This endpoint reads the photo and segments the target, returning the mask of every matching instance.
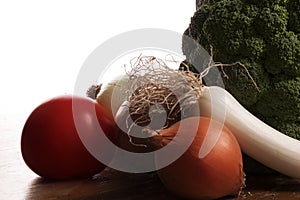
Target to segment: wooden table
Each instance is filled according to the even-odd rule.
[[[0,116],[0,200],[17,200],[21,199],[32,200],[47,199],[52,200],[75,199],[75,200],[96,199],[108,200],[117,199],[137,200],[142,199],[178,199],[170,194],[164,187],[155,173],[141,174],[131,174],[120,172],[107,168],[106,170],[92,178],[59,182],[49,182],[39,177],[29,170],[23,161],[20,152],[20,139],[22,127],[25,121],[25,117],[11,116]],[[229,197],[223,199],[234,199],[277,200],[300,199],[300,180],[291,179],[278,174],[260,175],[248,175],[246,182],[247,186],[243,191],[239,197]]]

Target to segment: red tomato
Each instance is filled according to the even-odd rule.
[[[115,141],[115,126],[114,122],[104,108],[97,103],[91,100],[86,98],[66,95],[54,98],[40,105],[31,113],[24,126],[21,139],[21,150],[24,161],[35,173],[43,177],[51,179],[66,179],[84,177],[89,177],[103,170],[106,166],[100,162],[93,156],[89,152],[81,140],[76,129],[77,125],[84,129],[84,136],[87,140],[92,142],[99,133],[99,124],[107,137],[112,141]],[[74,119],[74,110],[77,115],[76,120],[76,126]],[[88,109],[92,107],[96,109]]]

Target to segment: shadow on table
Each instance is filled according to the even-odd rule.
[[[262,190],[262,191],[266,190],[279,191],[284,191],[299,192],[300,194],[300,180],[287,177],[283,175],[277,174],[278,175],[273,174],[275,175],[256,176],[250,175],[248,176],[246,182],[248,190],[249,189],[258,190]]]
[[[92,179],[83,179],[67,181],[50,181],[45,179],[39,178],[34,179],[30,185],[27,193],[26,200],[45,199],[52,199],[91,200],[97,199],[108,200],[123,199],[127,200],[154,199],[158,199],[174,200],[178,199],[170,194],[164,187],[155,173],[141,174],[131,174],[110,170],[106,170]],[[229,199],[238,199],[236,200],[245,199],[274,199],[278,200],[283,199],[300,199],[300,180],[292,179],[282,175],[276,174],[270,174],[266,175],[248,175],[246,181],[246,186],[239,197],[230,197],[222,198],[222,200]]]
[[[147,199],[145,200],[160,199],[173,200],[177,199],[168,192],[166,190],[155,173],[139,174],[132,174],[114,171],[115,170],[107,170],[91,179],[83,179],[67,181],[51,181],[41,178],[34,179],[30,185],[26,195],[26,200],[55,199],[61,200],[65,199],[78,200],[94,200],[98,199],[105,200],[126,199],[134,200]]]

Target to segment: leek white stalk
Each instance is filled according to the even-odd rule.
[[[266,124],[246,110],[231,94],[224,89],[216,86],[211,86],[209,87],[203,86],[203,95],[200,99],[199,103],[200,109],[200,115],[211,117],[213,115],[214,120],[224,121],[224,123],[233,133],[236,137],[241,147],[242,151],[254,159],[267,166],[285,175],[296,178],[300,178],[300,141],[292,138],[278,131]],[[220,110],[218,111],[225,113],[225,119],[223,114],[213,114],[212,111],[213,106],[214,112]]]

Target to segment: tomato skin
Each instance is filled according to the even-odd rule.
[[[43,103],[34,110],[27,119],[22,132],[21,143],[21,150],[24,161],[32,171],[44,178],[63,180],[74,178],[89,177],[102,171],[106,166],[99,161],[93,156],[89,152],[84,145],[79,136],[76,127],[73,114],[75,108],[78,115],[75,122],[85,129],[84,135],[87,139],[93,141],[95,134],[99,134],[99,129],[95,128],[100,125],[105,134],[111,141],[115,142],[115,124],[103,107],[95,102],[86,98],[67,95],[57,97]],[[74,109],[74,102],[76,102],[76,106]],[[86,109],[91,107],[96,109]]]

